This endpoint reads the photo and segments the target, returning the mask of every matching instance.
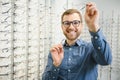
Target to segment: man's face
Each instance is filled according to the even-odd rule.
[[[75,13],[68,15],[64,15],[63,19],[62,28],[64,34],[68,40],[76,40],[79,36],[81,32],[83,27],[81,22],[80,17],[77,13]]]

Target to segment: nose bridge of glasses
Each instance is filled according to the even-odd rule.
[[[70,23],[69,21],[69,25],[70,27],[72,23],[72,26],[74,26],[74,22],[72,20]]]

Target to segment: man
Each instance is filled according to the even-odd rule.
[[[90,2],[86,4],[85,19],[85,21],[88,27],[91,37],[91,43],[88,43],[77,38],[79,37],[81,33],[83,28],[82,19],[80,12],[75,9],[69,9],[63,13],[62,18],[61,16],[62,28],[63,32],[66,37],[64,44],[61,44],[55,45],[51,48],[50,53],[48,57],[48,62],[45,70],[42,76],[42,80],[97,80],[98,74],[98,64],[103,65],[107,65],[111,64],[112,60],[112,57],[111,50],[100,28],[98,23],[99,13],[97,9],[95,4],[91,2]]]

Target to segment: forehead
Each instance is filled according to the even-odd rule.
[[[80,20],[80,17],[78,13],[71,13],[73,14],[65,15],[63,17],[63,21],[71,21],[76,20]]]

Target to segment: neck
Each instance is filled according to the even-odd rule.
[[[75,43],[77,39],[75,40],[68,40],[67,38],[67,44],[70,46],[74,44],[75,44]]]

